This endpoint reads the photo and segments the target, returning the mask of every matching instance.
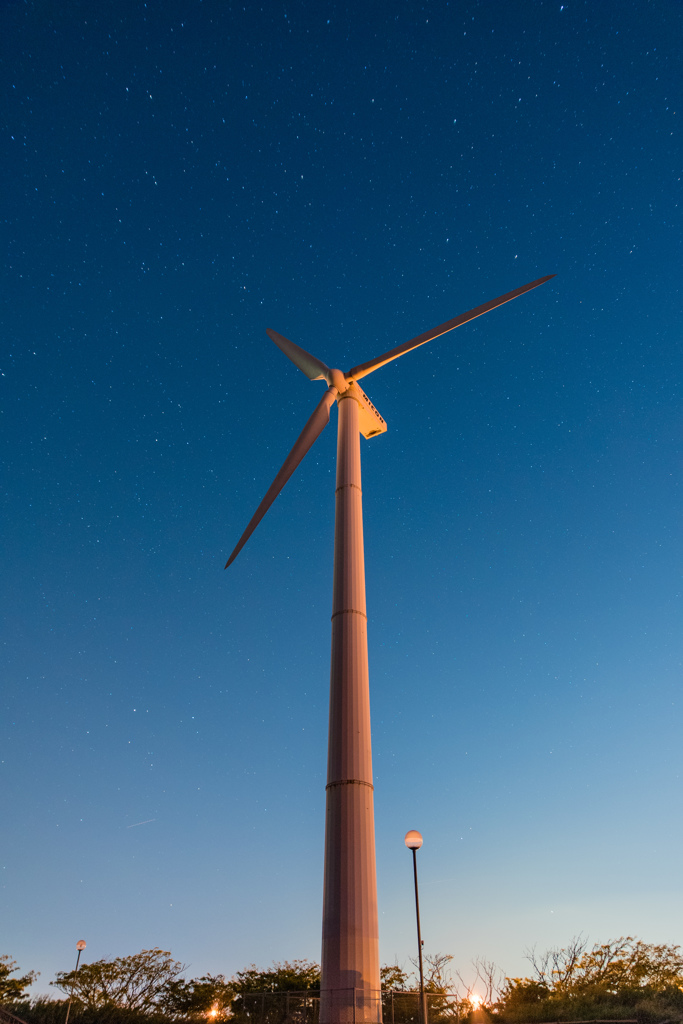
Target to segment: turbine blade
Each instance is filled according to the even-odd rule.
[[[448,332],[477,317],[531,290],[553,278],[554,274],[536,280],[529,283],[475,308],[451,320],[404,343],[376,358],[351,369],[346,376],[358,380],[389,362],[441,335]]]
[[[225,565],[226,569],[233,562],[276,498],[329,421],[329,411],[338,393],[335,388],[329,387],[306,424],[284,463],[257,509]]]
[[[272,329],[267,329],[266,332],[271,339],[298,368],[311,380],[324,379],[329,381],[329,369],[322,361],[291,341]]]

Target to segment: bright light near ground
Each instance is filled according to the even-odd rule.
[[[469,1001],[471,1004],[474,1010],[478,1010],[481,1006],[483,1001],[481,997],[475,994],[471,994],[469,997]]]

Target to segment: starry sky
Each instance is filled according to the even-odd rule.
[[[417,827],[424,948],[451,954],[465,977],[476,954],[494,960],[508,975],[525,972],[524,949],[632,933],[649,942],[682,942],[680,578],[681,183],[680,82],[683,12],[678,0],[505,0],[326,2],[4,0],[0,8],[2,71],[2,500],[2,951],[41,973],[35,993],[75,962],[77,939],[87,939],[85,962],[160,945],[188,965],[188,977],[320,954],[336,415],[229,571],[222,566],[324,389],[293,367],[264,333],[269,326],[343,370],[536,277],[557,274],[550,283],[396,361],[362,381],[389,432],[362,443],[381,957],[408,966],[415,947],[411,860],[402,836]]]

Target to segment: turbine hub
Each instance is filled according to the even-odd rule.
[[[346,378],[343,372],[338,369],[330,369],[329,372],[328,383],[337,390],[339,394],[343,394],[348,388],[350,383]]]

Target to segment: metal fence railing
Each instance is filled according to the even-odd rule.
[[[308,991],[239,993],[235,996],[231,1008],[231,1017],[235,1024],[319,1024],[320,1012],[320,993],[317,989]],[[347,1024],[376,1024],[381,1020],[386,1024],[420,1024],[419,991],[384,991],[375,998],[358,989],[349,991],[348,996],[340,992],[335,1002],[339,1002],[339,1006],[334,1006],[334,1019]],[[444,993],[426,993],[428,1008],[428,1024],[456,1024],[459,1020],[459,1008],[457,996]]]
[[[382,993],[384,1024],[419,1024],[420,1020],[419,1004],[420,996],[418,991],[389,991]],[[428,1024],[456,1024],[460,1020],[459,1009],[459,1001],[457,996],[446,993],[425,992],[428,1010]]]
[[[0,1020],[1,1024],[26,1024],[23,1020],[7,1010],[7,1009],[0,1007]]]
[[[234,997],[231,1007],[231,1019],[240,1024],[284,1024],[291,1021],[295,1024],[318,1024],[319,1016],[319,992],[311,989],[306,991],[276,992],[257,992],[239,993]]]

